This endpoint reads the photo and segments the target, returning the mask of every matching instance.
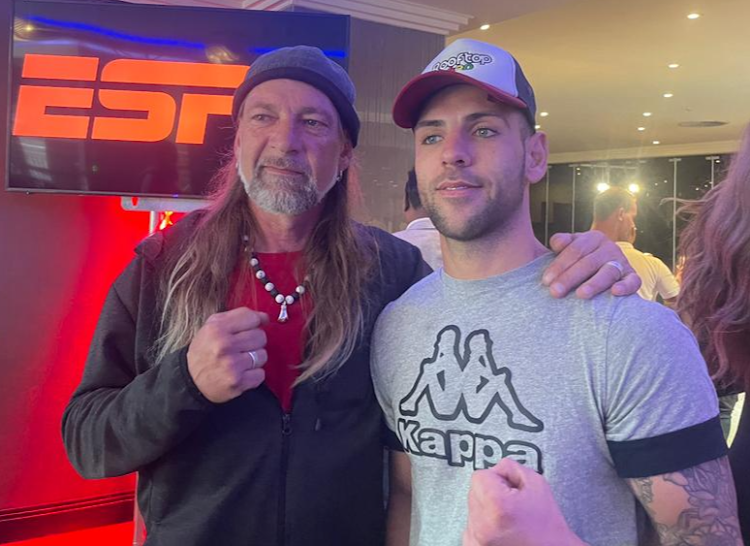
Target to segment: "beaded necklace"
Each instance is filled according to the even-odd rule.
[[[298,301],[306,291],[305,283],[309,282],[309,278],[307,275],[302,283],[296,287],[294,293],[286,296],[280,293],[274,284],[268,279],[267,275],[261,268],[259,260],[255,252],[251,252],[249,263],[255,274],[255,277],[264,285],[264,289],[269,293],[280,306],[280,311],[276,321],[282,323],[287,322],[288,318],[287,306],[291,305]],[[248,238],[244,237],[246,243]]]

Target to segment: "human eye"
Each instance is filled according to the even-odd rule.
[[[474,132],[475,135],[481,138],[489,138],[498,134],[497,130],[487,127],[478,127]]]
[[[263,112],[255,112],[250,115],[250,120],[257,124],[266,124],[272,121],[273,117],[269,113]]]
[[[441,139],[440,135],[431,134],[421,139],[421,144],[426,145],[430,145],[438,143]]]

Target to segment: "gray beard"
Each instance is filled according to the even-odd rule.
[[[299,177],[290,177],[270,175],[263,172],[262,167],[255,167],[252,178],[248,180],[238,162],[238,173],[247,194],[251,201],[265,211],[277,214],[292,215],[298,215],[308,211],[317,205],[321,200],[315,179],[307,173],[302,182]],[[288,164],[283,159],[269,163],[280,168],[289,168]]]

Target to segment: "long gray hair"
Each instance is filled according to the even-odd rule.
[[[159,282],[159,299],[161,306],[160,336],[156,344],[157,363],[168,354],[187,345],[211,314],[237,304],[237,295],[230,293],[230,282],[236,267],[241,275],[251,274],[247,258],[242,260],[244,251],[243,234],[249,236],[249,247],[253,248],[257,222],[248,204],[248,197],[237,173],[237,159],[234,154],[214,178],[215,191],[206,213],[185,245],[167,258],[167,263]],[[377,247],[350,219],[350,193],[357,182],[350,179],[352,169],[347,169],[324,199],[321,216],[306,244],[304,258],[309,277],[308,292],[313,302],[306,326],[309,333],[300,375],[295,385],[311,378],[321,378],[335,372],[351,355],[361,335],[367,303],[364,288],[366,283],[375,270]]]

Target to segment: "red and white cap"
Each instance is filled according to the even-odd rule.
[[[469,39],[458,39],[445,48],[425,69],[422,74],[414,78],[403,87],[396,99],[393,108],[393,117],[396,124],[404,128],[413,128],[417,122],[423,108],[428,99],[444,88],[456,84],[469,84],[484,90],[495,100],[522,110],[533,128],[535,121],[536,104],[533,90],[516,59],[505,50],[487,43]]]

